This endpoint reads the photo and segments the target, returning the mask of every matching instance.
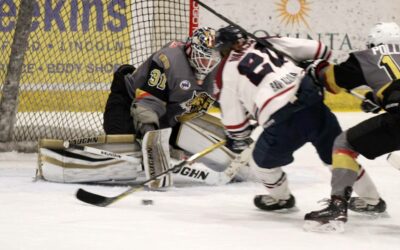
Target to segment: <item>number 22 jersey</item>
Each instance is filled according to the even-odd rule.
[[[287,104],[296,100],[296,94],[300,84],[301,80],[305,74],[303,69],[299,67],[292,61],[258,44],[253,40],[249,39],[241,51],[231,51],[228,57],[224,58],[223,62],[220,64],[216,81],[218,90],[216,94],[220,104],[222,113],[222,122],[229,133],[233,136],[240,133],[248,128],[249,124],[249,115],[261,125],[265,124],[273,114]],[[317,41],[284,37],[274,37],[267,40],[276,48],[286,53],[292,57],[295,61],[300,62],[305,60],[326,59],[330,57],[331,51],[324,45]]]

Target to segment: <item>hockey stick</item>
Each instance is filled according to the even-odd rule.
[[[347,92],[357,98],[362,101],[366,100],[365,96],[362,95],[358,93],[353,90],[347,90]],[[375,103],[368,99],[367,102],[376,109],[380,109],[380,106],[379,106]]]
[[[365,101],[365,97],[362,95],[358,93],[353,90],[347,90],[348,93],[359,99],[363,101],[364,99]]]
[[[70,148],[79,150],[98,155],[100,155],[108,157],[125,161],[137,164],[141,164],[142,160],[141,159],[126,155],[120,154],[113,152],[88,146],[84,146],[75,144],[72,144],[68,141],[64,141],[63,145],[66,149]]]
[[[127,196],[132,193],[140,190],[144,188],[144,185],[156,179],[161,176],[174,171],[179,171],[180,168],[187,164],[191,164],[192,163],[199,158],[200,158],[209,153],[215,149],[225,144],[225,141],[221,141],[193,155],[189,158],[175,165],[171,168],[154,176],[151,178],[144,181],[140,183],[135,186],[131,187],[122,193],[116,196],[111,197],[107,197],[89,192],[83,189],[78,189],[76,194],[76,198],[86,203],[97,206],[105,207]]]
[[[217,12],[209,6],[198,0],[193,0],[196,2],[200,5],[219,18],[229,24],[236,27],[237,28],[242,32],[246,34],[249,37],[253,39],[258,43],[267,48],[273,51],[277,54],[285,57],[297,64],[297,61],[293,59],[293,57],[282,51],[275,48],[271,43],[264,39],[258,37],[251,33],[250,33],[240,26],[224,16]]]

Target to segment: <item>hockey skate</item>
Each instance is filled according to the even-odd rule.
[[[321,210],[308,213],[304,216],[306,221],[303,227],[305,231],[322,232],[335,232],[339,233],[344,231],[344,223],[347,222],[347,211],[348,205],[347,201],[343,197],[337,196],[332,196],[330,200],[326,200],[329,205],[325,208]]]
[[[290,198],[286,200],[278,200],[269,195],[256,195],[254,199],[254,205],[258,208],[262,210],[270,211],[274,211],[278,210],[287,209],[293,208],[295,205],[295,199],[293,195],[290,195]]]
[[[375,205],[369,204],[366,200],[359,197],[352,197],[349,202],[348,208],[352,211],[364,214],[372,215],[376,215],[383,214],[386,210],[386,202],[382,199],[380,198],[378,203]]]

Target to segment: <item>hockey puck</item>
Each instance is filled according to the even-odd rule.
[[[142,205],[153,205],[153,200],[147,199],[142,199]]]

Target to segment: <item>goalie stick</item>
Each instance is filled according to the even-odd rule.
[[[89,192],[83,189],[78,189],[76,194],[76,198],[86,203],[97,206],[105,207],[129,195],[130,194],[143,189],[145,184],[149,183],[149,182],[153,181],[159,177],[173,171],[178,171],[182,167],[187,164],[191,164],[192,163],[199,158],[209,153],[215,149],[224,145],[226,141],[221,141],[193,155],[189,158],[175,165],[171,168],[152,177],[142,182],[135,186],[129,188],[122,193],[116,196],[111,197],[107,197],[97,194]]]

